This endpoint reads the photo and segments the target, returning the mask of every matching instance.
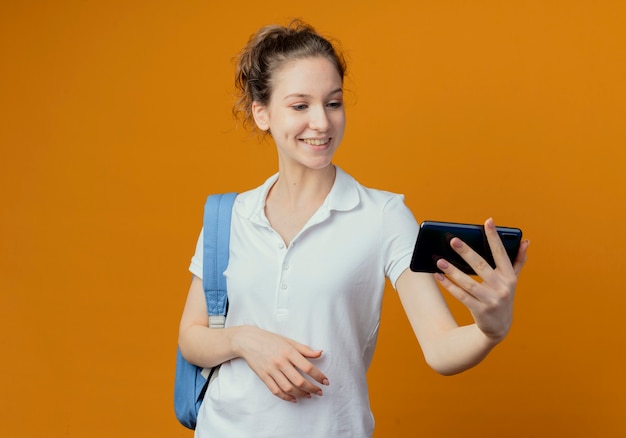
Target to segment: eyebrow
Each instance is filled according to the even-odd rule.
[[[309,98],[312,96],[304,93],[293,93],[284,97],[283,100],[287,100],[287,99],[296,97],[297,98]],[[343,89],[341,88],[337,88],[329,93],[328,96],[331,96],[338,93],[343,93]]]

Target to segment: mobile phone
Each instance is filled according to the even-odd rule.
[[[477,275],[463,258],[452,249],[450,242],[453,237],[458,237],[480,255],[495,269],[495,264],[484,229],[483,225],[432,221],[424,221],[420,227],[411,262],[410,269],[415,272],[426,272],[431,273],[442,272],[435,264],[441,257],[468,275]],[[523,232],[518,228],[502,227],[496,227],[509,259],[513,262],[518,252]]]

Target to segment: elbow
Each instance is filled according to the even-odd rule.
[[[437,373],[443,376],[453,376],[462,373],[466,369],[460,369],[449,364],[443,363],[440,361],[429,360],[427,357],[426,362],[429,367]]]
[[[459,374],[466,370],[462,369],[460,370],[444,367],[437,367],[431,366],[431,370],[432,369],[439,374],[446,377],[453,376]]]
[[[430,353],[428,354],[424,354],[425,360],[430,368],[442,376],[452,376],[460,374],[476,365],[477,363],[453,360],[453,358],[448,356],[434,353]]]
[[[207,365],[206,351],[197,340],[197,331],[192,328],[194,327],[190,327],[179,331],[178,342],[178,349],[182,357],[189,363],[201,367],[201,368],[214,366],[210,364]]]
[[[187,361],[191,363],[192,362],[190,341],[189,330],[180,329],[178,336],[178,348],[183,358]]]
[[[184,337],[179,333],[178,340],[178,349],[180,353],[185,360],[189,361],[186,345],[184,341]]]

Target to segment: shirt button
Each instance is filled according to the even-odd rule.
[[[288,270],[290,269],[290,265],[288,263],[284,263],[283,266],[283,270]]]
[[[282,283],[280,287],[282,290],[286,290],[288,288],[287,284],[283,283]]]
[[[283,249],[285,247],[284,243],[280,243],[278,246],[279,249]]]

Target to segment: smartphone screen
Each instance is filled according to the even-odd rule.
[[[443,258],[450,263],[465,273],[471,275],[476,275],[473,269],[450,246],[450,242],[453,237],[458,237],[486,260],[495,269],[495,263],[482,225],[467,224],[432,221],[424,221],[420,227],[410,266],[411,271],[433,273],[442,271],[435,265],[438,259]],[[502,227],[496,227],[511,262],[513,262],[518,252],[523,232],[518,228]]]

